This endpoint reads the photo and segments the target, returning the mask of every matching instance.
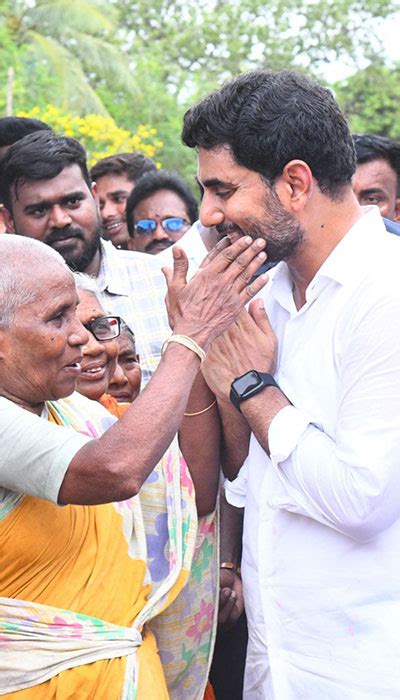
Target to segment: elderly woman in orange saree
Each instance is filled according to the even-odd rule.
[[[209,665],[215,626],[215,589],[217,577],[217,558],[215,513],[199,518],[197,526],[198,535],[188,581],[171,605],[147,625],[155,632],[160,657],[166,672],[167,682],[172,697],[193,697],[200,691],[199,678],[203,685]],[[107,315],[99,300],[95,281],[85,275],[75,274],[79,296],[78,317],[88,332],[88,340],[83,349],[80,376],[77,383],[77,390],[89,399],[98,401],[118,419],[124,413],[130,404],[117,402],[107,391],[114,380],[118,354],[118,334],[123,326],[123,320]],[[156,585],[161,576],[157,570],[165,559],[164,552],[167,540],[166,488],[163,461],[173,453],[177,446],[173,444],[153,472],[151,478],[144,483],[139,495],[142,511],[146,513],[145,526],[148,559],[152,564],[149,568],[153,577],[152,586]],[[182,484],[188,486],[193,498],[194,487],[183,457],[179,455]],[[197,416],[183,416],[190,428],[202,432],[201,419],[193,420]],[[211,700],[214,696],[209,685],[205,697]]]
[[[207,590],[195,612],[190,606],[189,570],[200,583],[213,554],[209,539],[213,526],[206,519],[200,526],[197,518],[213,510],[218,482],[218,459],[214,443],[217,423],[209,392],[198,373],[203,350],[228,325],[261,283],[245,290],[243,265],[250,275],[259,264],[257,247],[243,241],[231,246],[229,258],[221,253],[212,260],[200,279],[187,285],[178,264],[168,279],[171,315],[175,329],[155,375],[142,394],[117,423],[102,406],[73,392],[80,373],[81,349],[89,337],[76,315],[77,295],[74,281],[59,254],[35,240],[8,236],[0,240],[0,419],[0,669],[0,695],[14,699],[119,698],[201,698],[205,682],[192,660],[208,654],[213,611]],[[173,440],[185,413],[198,414],[192,419],[205,421],[207,439],[198,440],[199,431],[188,431],[180,441],[189,470]],[[167,637],[180,640],[161,665],[151,624],[160,619],[157,640],[161,650]],[[162,622],[163,616],[184,589],[189,594],[179,602],[181,617]],[[151,493],[161,506],[153,512]],[[199,556],[197,571],[192,562],[197,552]],[[184,620],[185,634],[178,638]]]

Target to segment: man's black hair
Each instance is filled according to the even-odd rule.
[[[148,173],[143,176],[136,184],[128,198],[126,208],[126,218],[129,235],[133,238],[134,232],[133,214],[137,205],[143,200],[160,190],[169,190],[174,192],[181,198],[185,205],[190,223],[192,224],[198,219],[198,204],[193,194],[187,184],[178,174],[161,170],[157,170],[156,172]]]
[[[31,180],[51,179],[57,176],[64,168],[75,164],[79,166],[86,184],[91,188],[91,182],[86,163],[86,153],[83,147],[76,139],[57,135],[53,131],[45,130],[26,136],[12,145],[2,160],[2,174],[0,186],[0,199],[8,210],[12,211],[12,202],[11,191],[13,187],[16,194],[19,186],[25,182]]]
[[[151,172],[156,170],[156,165],[154,161],[148,157],[138,153],[119,153],[104,158],[98,161],[92,168],[90,172],[92,180],[96,181],[102,177],[109,175],[124,175],[129,181],[134,182],[147,172]]]
[[[373,160],[382,159],[387,161],[396,174],[398,183],[397,191],[400,195],[400,143],[384,136],[368,134],[354,134],[353,139],[355,147],[357,164],[362,164]]]
[[[340,197],[344,186],[349,184],[355,169],[355,158],[353,142],[345,119],[329,90],[296,72],[267,70],[242,74],[196,104],[185,113],[182,140],[187,146],[209,149],[224,145],[229,147],[236,162],[240,165],[260,173],[271,186],[289,161],[299,158],[308,164],[322,192],[334,197]]]
[[[27,135],[36,132],[46,130],[51,131],[51,127],[43,121],[37,119],[24,117],[9,116],[9,117],[0,118],[0,148],[10,146]]]

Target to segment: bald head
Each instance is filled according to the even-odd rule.
[[[62,256],[53,249],[37,240],[12,234],[0,236],[0,327],[7,327],[12,323],[19,307],[34,301],[39,291],[45,286],[49,272],[58,269],[60,273],[65,274],[66,279],[73,277]]]

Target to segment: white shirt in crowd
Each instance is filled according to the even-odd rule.
[[[375,206],[358,221],[332,252],[308,287],[306,305],[296,311],[287,264],[278,264],[261,296],[280,345],[276,380],[293,405],[285,408],[273,419],[269,433],[270,459],[252,435],[249,454],[236,480],[226,485],[228,501],[245,509],[242,571],[249,628],[249,642],[244,694],[245,700],[371,700],[400,698],[400,240],[386,231]]]
[[[208,251],[202,239],[202,233],[207,230],[199,221],[196,221],[175,245],[183,249],[188,258],[189,266],[187,278],[190,279],[196,272],[207,255]],[[157,254],[157,259],[161,262],[162,266],[166,265],[172,267],[173,263],[172,248],[175,246],[172,246]]]
[[[138,252],[117,250],[110,241],[101,240],[101,260],[99,273],[96,280],[105,309],[110,313],[121,316],[135,334],[136,346],[142,370],[142,390],[156,369],[160,360],[162,347],[165,340],[171,333],[165,303],[167,289],[165,279],[161,271],[161,264],[158,257]]]

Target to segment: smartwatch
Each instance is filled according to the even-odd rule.
[[[247,399],[252,397],[267,387],[272,386],[279,387],[274,378],[271,374],[263,373],[254,370],[250,370],[233,381],[231,385],[230,395],[230,399],[234,406],[240,411],[240,404]]]

